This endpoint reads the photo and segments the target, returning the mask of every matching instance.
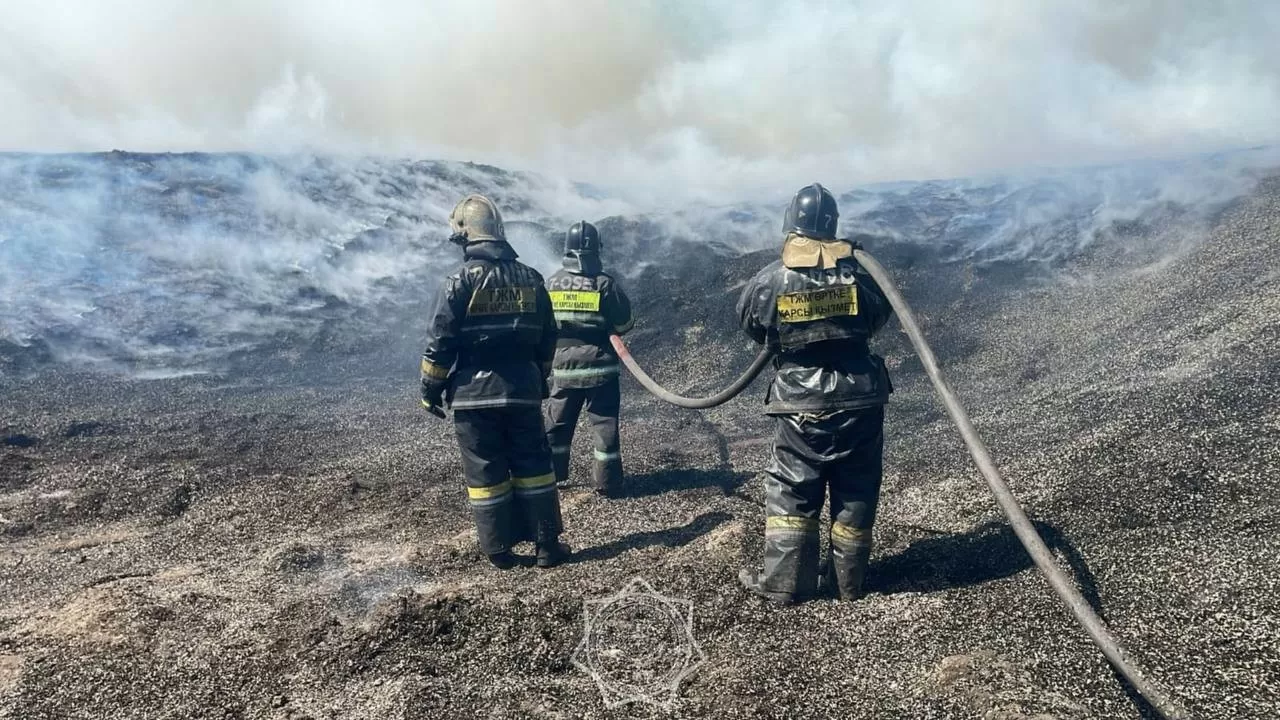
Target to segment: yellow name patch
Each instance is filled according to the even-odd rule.
[[[777,299],[777,310],[780,321],[786,323],[796,323],[843,316],[854,316],[858,314],[858,304],[856,286],[851,285],[780,295]]]
[[[600,308],[600,293],[596,291],[551,291],[550,295],[554,311],[598,312]]]
[[[492,288],[478,289],[474,292],[467,309],[468,316],[476,316],[514,314],[532,314],[536,312],[536,287],[509,287],[507,288]]]

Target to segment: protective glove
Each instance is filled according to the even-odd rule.
[[[438,417],[444,417],[443,407],[443,397],[445,389],[445,383],[439,382],[431,382],[425,379],[422,381],[421,394],[423,407]]]

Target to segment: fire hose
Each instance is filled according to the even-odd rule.
[[[854,249],[855,259],[865,268],[888,298],[950,417],[957,427],[973,459],[1018,538],[1051,587],[1112,665],[1152,707],[1169,720],[1182,720],[1189,717],[1188,713],[1148,676],[1118,642],[1060,567],[997,469],[988,451],[958,399],[940,372],[934,355],[918,325],[910,308],[885,269],[864,250]],[[687,398],[667,391],[642,370],[631,355],[620,337],[612,335],[610,339],[621,361],[646,390],[663,400],[681,407],[699,409],[722,404],[737,395],[757,377],[774,354],[767,345],[748,369],[725,390],[705,398]]]
[[[711,396],[700,398],[693,398],[677,395],[665,389],[650,377],[637,363],[620,337],[615,334],[610,336],[611,343],[622,362],[646,390],[660,399],[683,408],[704,409],[721,405],[741,393],[763,370],[774,355],[772,349],[767,347],[760,352],[746,371],[724,390]]]

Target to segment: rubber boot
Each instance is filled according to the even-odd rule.
[[[571,550],[568,545],[555,539],[548,542],[541,542],[537,544],[536,555],[536,565],[540,568],[552,568],[565,562],[571,556]]]
[[[837,595],[835,575],[833,570],[829,551],[828,554],[820,560],[818,568],[818,582],[817,597],[836,597]]]
[[[532,541],[539,544],[553,542],[563,531],[563,527],[559,496],[553,473],[529,478],[512,478],[515,485],[514,502],[517,513],[515,520],[516,527],[520,530],[519,537],[521,541]]]
[[[818,529],[818,520],[796,516],[772,516],[766,518],[764,546],[763,569],[756,577],[761,589],[768,593],[789,597],[792,602],[799,602],[816,596],[818,588],[818,575],[820,540]]]
[[[557,485],[562,486],[567,483],[569,475],[571,460],[571,456],[566,447],[565,452],[556,452],[553,448],[552,459],[553,471]]]
[[[509,490],[494,498],[474,497],[470,500],[477,533],[478,543],[482,552],[490,556],[500,555],[509,552],[512,547],[522,540],[520,519],[513,497]],[[490,489],[468,489],[475,496]]]
[[[515,556],[509,550],[501,552],[487,555],[488,561],[499,569],[505,570],[513,568],[517,563]]]
[[[858,545],[846,550],[834,546],[831,550],[831,560],[829,564],[830,582],[840,600],[855,601],[865,596],[865,579],[872,548],[870,543]]]
[[[756,595],[782,605],[791,605],[797,602],[797,598],[788,592],[779,592],[766,589],[762,573],[746,569],[741,569],[738,578],[744,588]]]
[[[622,462],[618,453],[604,453],[600,451],[595,451],[593,460],[592,473],[595,492],[606,497],[612,497],[621,489],[622,479]]]

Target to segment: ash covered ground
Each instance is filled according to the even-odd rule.
[[[894,321],[879,340],[897,387],[887,415],[887,466],[868,597],[855,605],[821,601],[781,610],[741,591],[735,573],[758,562],[763,521],[759,478],[771,427],[760,414],[763,380],[730,404],[702,413],[665,407],[624,379],[625,498],[601,500],[584,488],[590,446],[580,430],[574,484],[561,497],[575,563],[549,571],[491,569],[476,550],[451,428],[416,407],[416,365],[433,278],[456,261],[439,220],[456,195],[478,189],[499,196],[524,255],[545,269],[568,210],[543,202],[538,179],[477,166],[360,164],[335,176],[324,162],[288,170],[261,158],[116,156],[4,159],[0,364],[0,716],[18,718],[786,717],[1071,719],[1153,717],[1107,666],[1029,562],[967,456]],[[1273,718],[1280,703],[1280,402],[1280,179],[1263,172],[1255,188],[1188,205],[1155,193],[1139,210],[1099,221],[1100,199],[1056,183],[1020,186],[921,184],[846,195],[846,225],[893,236],[867,241],[913,304],[948,376],[1041,533],[1128,650],[1200,718]],[[720,208],[721,230],[706,248],[688,241],[697,219],[620,214],[600,221],[638,306],[633,353],[675,391],[704,394],[728,382],[755,352],[737,332],[731,307],[744,280],[774,257],[773,208]],[[606,707],[594,682],[570,660],[584,632],[584,602],[613,595],[636,576],[693,606],[693,632],[707,662],[682,684],[673,708]],[[292,251],[262,249],[274,233],[290,238]],[[584,194],[577,209],[608,206]]]

